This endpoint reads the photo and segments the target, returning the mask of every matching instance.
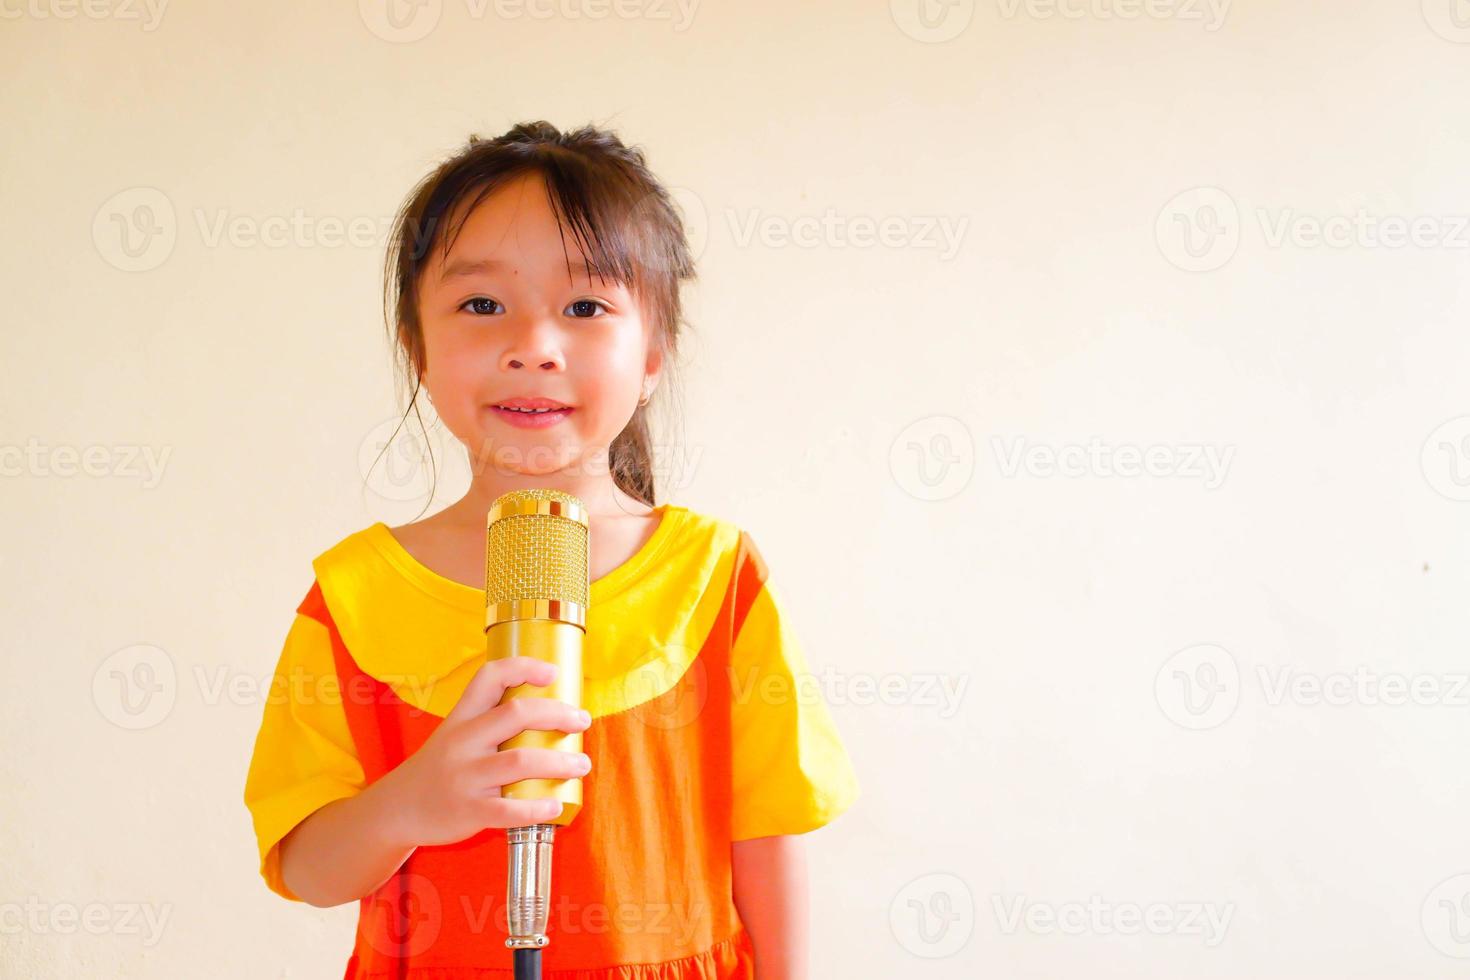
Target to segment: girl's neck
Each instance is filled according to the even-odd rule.
[[[648,514],[652,508],[623,491],[609,476],[570,477],[564,473],[525,476],[504,472],[495,474],[493,479],[482,476],[474,480],[464,496],[457,502],[444,509],[440,516],[452,523],[481,526],[491,506],[502,494],[519,489],[555,489],[574,495],[584,503],[593,519],[610,517],[641,516]]]

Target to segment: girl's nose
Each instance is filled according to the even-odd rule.
[[[563,366],[559,358],[549,358],[538,363],[533,360],[533,365],[538,367],[545,371],[561,370]],[[527,363],[515,358],[510,358],[507,365],[512,369],[518,369],[526,366]]]
[[[527,367],[537,368],[543,371],[560,371],[565,369],[565,361],[554,328],[549,324],[542,322],[528,324],[518,332],[512,343],[501,355],[501,368],[515,370]]]

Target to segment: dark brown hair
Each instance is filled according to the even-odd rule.
[[[427,360],[419,309],[419,282],[436,244],[446,256],[472,210],[493,191],[523,174],[536,173],[543,177],[564,241],[567,230],[597,276],[627,285],[651,328],[651,341],[663,351],[663,375],[656,391],[675,390],[664,381],[671,376],[684,321],[680,284],[695,277],[694,264],[681,217],[670,195],[648,168],[642,149],[625,145],[614,133],[588,125],[564,134],[546,121],[523,122],[491,140],[472,135],[464,147],[421,180],[398,211],[389,240],[384,273],[385,317],[402,383],[411,382],[414,388],[399,428],[412,410],[429,442],[416,402]],[[652,434],[649,422],[651,404],[639,407],[609,448],[609,467],[615,483],[626,493],[652,506],[656,504]],[[432,503],[438,473],[428,495]]]

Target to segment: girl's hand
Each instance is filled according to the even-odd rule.
[[[590,726],[585,714],[566,702],[550,698],[524,697],[499,704],[506,690],[526,682],[546,687],[556,677],[557,665],[522,655],[486,662],[476,673],[456,705],[417,751],[382,779],[392,780],[397,812],[403,817],[391,831],[401,844],[412,846],[456,843],[486,828],[519,827],[550,820],[561,812],[561,803],[553,799],[520,800],[501,798],[501,786],[528,778],[574,778],[587,774],[591,762],[585,754],[530,747],[500,752],[496,746],[524,730],[579,732]]]

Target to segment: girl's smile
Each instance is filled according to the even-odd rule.
[[[494,415],[509,424],[519,428],[534,429],[546,429],[563,421],[575,410],[568,407],[557,409],[520,409],[507,407],[503,405],[493,405],[488,408]]]

